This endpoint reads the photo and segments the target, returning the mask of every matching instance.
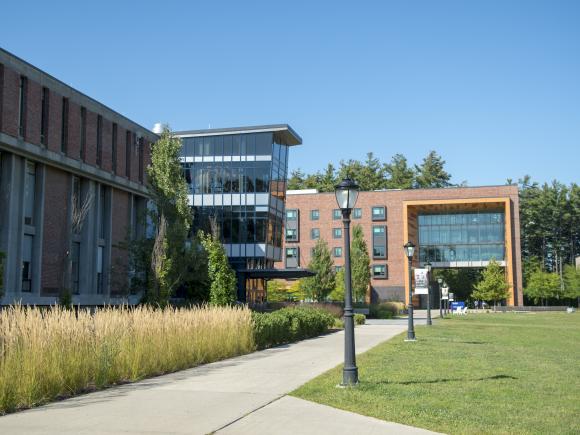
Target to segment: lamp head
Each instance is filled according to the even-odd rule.
[[[359,191],[359,187],[354,180],[348,178],[344,178],[339,184],[335,186],[335,196],[337,201],[338,207],[342,210],[352,210],[355,206]]]
[[[408,259],[412,259],[413,255],[414,255],[415,245],[410,241],[408,241],[404,246],[405,252]]]

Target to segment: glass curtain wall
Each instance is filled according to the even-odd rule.
[[[477,212],[473,213],[435,214],[418,215],[419,230],[419,257],[421,262],[441,262],[488,261],[492,259],[502,262],[505,258],[505,217],[503,212]]]

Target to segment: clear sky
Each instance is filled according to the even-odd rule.
[[[174,130],[276,123],[288,123],[303,137],[304,145],[291,150],[290,169],[299,167],[308,172],[323,168],[327,162],[350,158],[363,159],[370,150],[384,161],[401,152],[414,164],[433,148],[443,156],[455,182],[467,181],[469,185],[497,184],[529,174],[540,182],[557,179],[566,183],[580,181],[580,0],[382,1],[181,1],[3,1],[1,6],[0,46],[149,128],[155,121],[168,122]]]

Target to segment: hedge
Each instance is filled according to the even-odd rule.
[[[317,336],[327,332],[334,324],[334,317],[325,310],[315,308],[299,307],[292,307],[290,308],[285,308],[269,313],[252,313],[252,317],[254,325],[254,338],[257,348],[261,349],[296,341]]]

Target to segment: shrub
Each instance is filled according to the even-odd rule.
[[[34,406],[62,396],[72,395],[91,388],[98,388],[125,381],[133,381],[198,365],[250,352],[255,349],[250,309],[238,307],[198,307],[191,309],[179,309],[173,308],[155,309],[145,306],[134,308],[102,308],[91,314],[89,310],[69,310],[56,306],[44,310],[16,306],[0,311],[0,415],[16,409]]]
[[[262,349],[307,338],[314,337],[326,332],[334,325],[335,319],[331,314],[321,309],[305,307],[288,307],[269,313],[260,313],[254,312],[252,315],[254,326],[254,340],[258,348]]]
[[[356,313],[354,315],[354,319],[355,325],[364,325],[366,321],[366,317],[364,314]]]
[[[374,304],[370,305],[369,310],[370,310],[369,315],[370,318],[385,319],[390,319],[404,311],[405,305],[401,302],[383,302],[379,304]]]

